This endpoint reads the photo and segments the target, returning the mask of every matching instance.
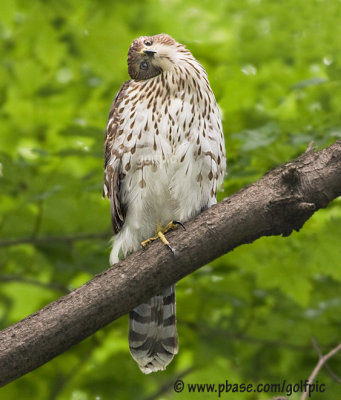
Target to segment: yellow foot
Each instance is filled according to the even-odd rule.
[[[171,246],[164,234],[170,231],[171,230],[176,229],[180,224],[185,230],[185,228],[182,223],[175,221],[171,221],[165,226],[167,227],[158,226],[157,230],[156,231],[156,235],[141,242],[142,247],[144,248],[150,243],[155,240],[160,239],[163,243],[165,245],[174,253],[175,253],[175,251]]]

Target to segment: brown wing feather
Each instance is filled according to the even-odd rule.
[[[121,201],[120,188],[120,179],[119,177],[121,165],[121,156],[114,148],[114,143],[120,128],[118,114],[118,108],[124,97],[127,89],[129,87],[130,81],[126,81],[121,87],[115,98],[109,113],[104,145],[104,182],[103,197],[108,197],[111,202],[111,213],[112,225],[115,233],[118,233],[123,225],[125,219],[126,211],[124,206]]]

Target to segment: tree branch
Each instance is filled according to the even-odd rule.
[[[263,236],[280,235],[288,236],[293,230],[299,230],[315,211],[327,206],[329,202],[341,194],[341,140],[326,149],[316,152],[310,149],[298,158],[267,173],[264,177],[214,206],[186,224],[186,231],[178,230],[166,234],[176,251],[174,255],[160,242],[153,243],[145,250],[140,250],[118,264],[113,266],[79,288],[19,322],[0,332],[0,387],[45,363],[132,309],[160,291],[214,259],[242,244],[249,243]]]
[[[310,376],[308,380],[306,388],[303,394],[302,395],[301,400],[306,400],[306,399],[309,394],[310,397],[310,393],[309,388],[316,377],[320,370],[327,361],[327,360],[333,356],[339,351],[341,350],[341,342],[338,346],[333,349],[327,354],[321,357],[320,357],[319,361]]]
[[[334,373],[327,363],[325,363],[324,366],[328,373],[334,381],[338,383],[339,384],[341,384],[341,378]],[[312,343],[313,347],[316,351],[318,354],[320,359],[323,358],[323,355],[321,351],[315,338],[312,338]]]

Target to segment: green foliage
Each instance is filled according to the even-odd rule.
[[[312,140],[321,148],[341,137],[341,47],[340,0],[275,1],[267,0],[218,1],[198,0],[136,0],[126,1],[62,0],[57,2],[12,0],[0,3],[0,241],[25,239],[19,244],[0,247],[0,328],[8,326],[83,283],[108,266],[110,222],[109,202],[101,200],[103,135],[110,103],[123,81],[127,79],[126,54],[132,40],[142,34],[168,33],[187,45],[208,71],[210,81],[223,112],[229,173],[221,199],[260,177],[268,170],[299,155]],[[338,198],[325,210],[319,211],[300,231],[287,238],[264,238],[222,257],[178,283],[177,296],[180,353],[165,372],[143,377],[129,354],[127,339],[127,318],[123,318],[44,366],[0,390],[0,397],[7,399],[93,400],[146,399],[165,385],[171,388],[156,397],[165,399],[215,398],[218,394],[175,394],[172,388],[177,375],[193,367],[182,379],[187,383],[256,383],[297,382],[308,378],[318,359],[310,341],[314,336],[325,353],[340,341],[341,290],[340,248],[341,204]],[[317,379],[328,387],[325,394],[315,394],[313,399],[340,399],[340,388],[324,370]],[[270,399],[270,393],[223,395],[238,399]],[[328,363],[341,376],[339,354]],[[76,236],[87,234],[94,237],[80,240]],[[38,239],[52,236],[51,240]]]

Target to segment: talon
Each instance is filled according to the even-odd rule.
[[[185,230],[187,229],[185,227],[181,222],[173,220],[172,223],[175,225],[179,225]]]
[[[175,250],[169,243],[167,246],[171,251],[174,256],[175,254]]]
[[[181,222],[173,220],[174,221],[170,221],[164,229],[161,229],[162,232],[165,233],[169,232],[170,230],[177,229],[179,224],[184,229],[185,229],[184,225]]]
[[[164,235],[165,234],[160,231],[159,230],[158,235],[160,239],[163,243],[165,245],[171,250],[173,254],[175,254],[175,250],[174,249],[170,244]]]
[[[165,245],[171,250],[174,255],[175,253],[175,251],[170,244],[162,232],[161,233],[159,230],[158,235],[160,239],[163,243]]]

